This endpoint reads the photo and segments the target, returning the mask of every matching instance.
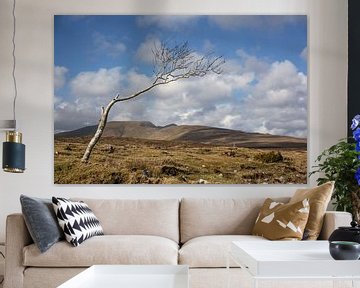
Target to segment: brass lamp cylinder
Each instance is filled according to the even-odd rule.
[[[22,133],[17,131],[7,131],[6,134],[6,142],[9,142],[22,143]]]
[[[25,169],[25,146],[22,142],[22,133],[15,131],[6,131],[6,140],[3,144],[3,169],[5,172],[16,173],[23,173]]]

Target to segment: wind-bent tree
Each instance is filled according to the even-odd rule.
[[[115,103],[126,101],[137,97],[145,93],[158,86],[163,85],[183,79],[195,77],[202,77],[210,73],[220,74],[223,71],[221,67],[225,62],[222,56],[218,57],[214,57],[211,53],[204,56],[199,56],[194,50],[190,49],[187,42],[170,47],[164,42],[158,45],[154,45],[153,54],[153,70],[154,80],[149,86],[128,96],[122,97],[118,94],[110,101],[106,107],[102,107],[101,111],[101,115],[97,129],[94,135],[88,145],[81,160],[84,163],[88,162],[93,149],[101,137],[106,126],[109,113]]]

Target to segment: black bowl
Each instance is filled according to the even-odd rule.
[[[332,257],[336,260],[358,260],[360,256],[360,244],[356,242],[340,241],[331,241],[329,246],[329,250]]]

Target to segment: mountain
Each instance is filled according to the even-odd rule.
[[[308,141],[304,138],[300,138],[285,136],[257,133],[251,133],[235,130],[205,126],[195,125],[180,125],[172,124],[164,126],[156,126],[152,123],[148,121],[114,121],[108,122],[104,131],[103,137],[115,137],[138,138],[152,140],[179,141],[183,141],[208,144],[222,145],[242,147],[271,148],[299,148],[306,149]],[[91,136],[96,132],[97,125],[80,128],[76,130],[55,134],[56,138],[62,137],[66,138]]]

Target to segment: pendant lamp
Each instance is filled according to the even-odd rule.
[[[5,172],[16,173],[23,173],[25,169],[25,146],[22,142],[22,133],[18,132],[16,126],[16,109],[17,89],[16,76],[15,78],[16,64],[15,50],[16,46],[15,44],[16,26],[16,17],[15,12],[16,4],[16,0],[13,0],[12,14],[13,18],[12,52],[13,64],[12,75],[14,88],[13,109],[13,120],[6,120],[0,121],[0,130],[6,130],[6,139],[3,143],[3,156],[2,167]]]

